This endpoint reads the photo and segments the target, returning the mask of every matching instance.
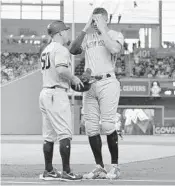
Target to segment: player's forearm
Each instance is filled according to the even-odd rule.
[[[57,67],[57,71],[59,74],[61,76],[70,81],[72,81],[73,77],[74,77],[71,72],[71,70],[65,67]]]
[[[111,39],[109,35],[105,32],[103,32],[102,35],[106,48],[113,54],[119,53],[120,52],[122,47],[121,44],[116,41]]]
[[[86,34],[86,32],[82,31],[78,37],[72,42],[69,50],[71,54],[76,55],[78,50],[79,50],[82,44],[84,38]]]

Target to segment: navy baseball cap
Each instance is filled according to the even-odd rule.
[[[69,30],[71,28],[67,26],[66,26],[64,22],[59,20],[60,21],[54,21],[47,26],[47,28],[48,34],[52,36],[55,35],[55,34],[65,30]]]

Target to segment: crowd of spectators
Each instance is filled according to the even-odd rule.
[[[5,83],[13,80],[38,69],[40,65],[39,60],[39,54],[27,53],[14,53],[5,52],[1,53],[1,84],[3,84]]]
[[[171,56],[169,57],[161,58],[157,58],[139,59],[135,60],[134,63],[132,70],[133,72],[133,77],[138,77],[155,78],[175,78],[175,57]]]
[[[126,63],[125,56],[124,55],[120,55],[115,62],[116,62],[115,65],[115,74],[117,78],[125,77],[127,75],[126,70]]]
[[[76,77],[77,76],[81,76],[83,74],[84,70],[85,62],[85,58],[82,58],[82,59],[78,65],[76,65],[75,72]]]
[[[8,82],[40,68],[39,55],[40,54],[28,53],[14,53],[5,52],[1,53],[1,82],[2,84]],[[155,58],[139,59],[135,60],[132,69],[132,75],[133,77],[150,78],[174,78],[175,80],[175,56],[170,56],[172,57],[168,57],[161,59]],[[116,76],[117,77],[121,78],[127,76],[126,69],[126,63],[124,55],[120,55],[122,56],[116,58],[115,72]],[[75,75],[81,75],[84,71],[85,60],[84,57],[76,67],[75,70]]]

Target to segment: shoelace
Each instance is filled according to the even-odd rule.
[[[119,167],[113,167],[110,172],[110,173],[114,174],[115,172],[120,170]]]
[[[67,174],[73,176],[76,174],[72,173]]]
[[[53,172],[58,173],[58,170],[56,168],[52,168],[54,169],[50,172]]]
[[[79,175],[72,172],[71,171],[68,175],[74,176],[78,176]]]
[[[100,167],[96,166],[95,170],[94,168],[92,172],[94,173],[97,169],[103,169]]]

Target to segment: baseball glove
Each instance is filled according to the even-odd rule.
[[[91,82],[90,84],[91,76],[91,71],[92,70],[88,69],[79,77],[82,82],[84,86],[84,88],[81,84],[80,87],[80,89],[77,89],[74,84],[71,84],[71,87],[74,91],[79,92],[83,92],[88,91],[91,87]]]

